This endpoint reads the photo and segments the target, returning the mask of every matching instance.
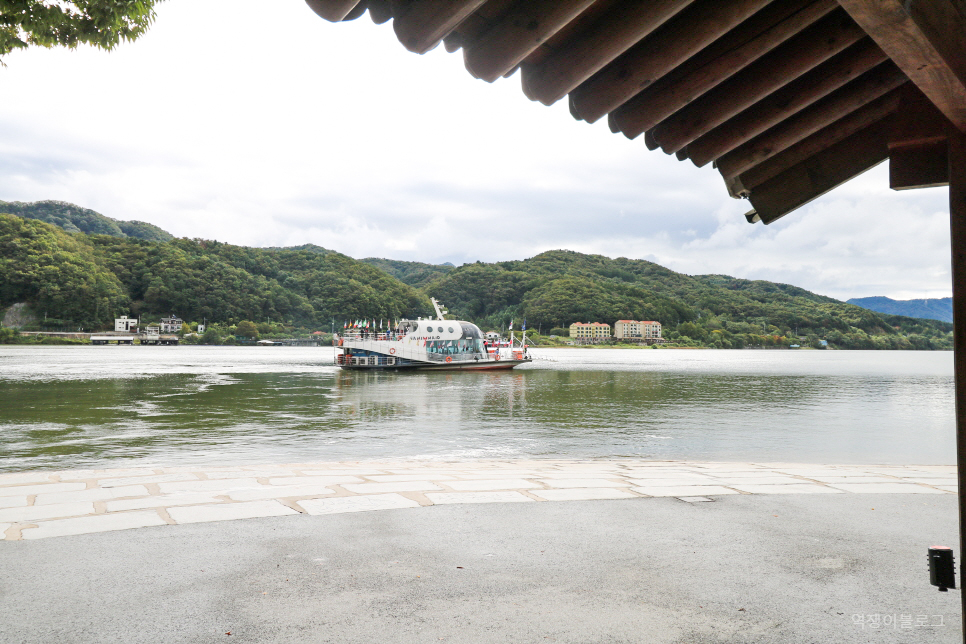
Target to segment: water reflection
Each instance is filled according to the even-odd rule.
[[[229,351],[181,353],[181,372],[158,373],[163,353],[141,353],[150,361],[143,373],[104,378],[116,365],[104,354],[87,354],[84,366],[92,376],[78,379],[74,353],[49,354],[39,377],[0,377],[0,470],[140,464],[159,465],[397,458],[632,457],[772,461],[953,463],[952,372],[927,353],[917,366],[907,353],[901,364],[867,356],[862,364],[819,362],[820,358],[788,358],[788,352],[742,358],[742,352],[707,352],[674,362],[674,352],[573,352],[557,354],[562,360],[522,371],[454,373],[341,372],[307,354],[261,352],[236,347],[237,361]]]

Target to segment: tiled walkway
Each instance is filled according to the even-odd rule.
[[[758,463],[711,463],[672,461],[639,461],[625,459],[610,461],[514,461],[321,463],[226,467],[182,467],[18,473],[0,474],[0,532],[6,540],[34,539],[153,526],[299,514],[327,514],[459,503],[519,503],[669,497],[695,502],[730,494],[954,493],[957,489],[956,466],[877,466]]]

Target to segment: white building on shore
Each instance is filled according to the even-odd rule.
[[[161,318],[160,325],[161,333],[170,334],[179,332],[183,325],[183,320],[173,315],[166,318]]]
[[[125,315],[115,319],[115,327],[114,331],[117,332],[133,333],[137,331],[139,321],[135,318],[130,318]]]

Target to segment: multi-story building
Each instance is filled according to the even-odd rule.
[[[588,323],[584,323],[576,322],[569,327],[570,337],[577,340],[587,342],[587,341],[594,342],[610,339],[611,335],[611,329],[610,325],[596,322]]]
[[[160,325],[160,329],[161,333],[176,333],[181,330],[183,324],[183,320],[173,315],[171,317],[165,318],[161,318]]]
[[[115,319],[115,332],[120,332],[131,333],[137,331],[138,320],[134,318],[128,318],[126,315]]]
[[[627,339],[649,341],[654,341],[661,340],[662,336],[662,326],[659,322],[653,321],[618,320],[615,324],[614,331],[614,337],[618,339]]]

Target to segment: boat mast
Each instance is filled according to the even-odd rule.
[[[444,320],[444,315],[449,312],[443,309],[442,309],[440,304],[435,298],[431,298],[431,301],[435,309],[437,315],[437,319],[441,321]]]

